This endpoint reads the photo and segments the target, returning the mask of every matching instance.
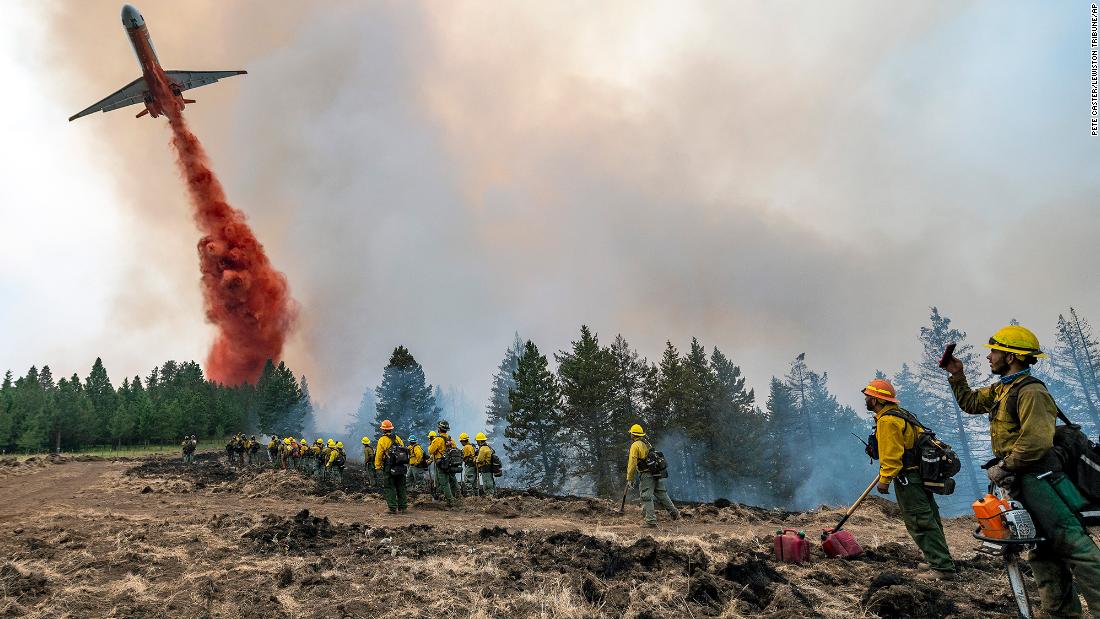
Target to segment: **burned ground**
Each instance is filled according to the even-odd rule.
[[[945,523],[966,585],[942,584],[917,572],[918,554],[888,501],[873,499],[852,518],[850,528],[868,552],[857,560],[828,560],[816,549],[811,563],[800,566],[776,563],[768,553],[775,529],[784,527],[816,532],[836,522],[836,508],[795,513],[742,506],[684,504],[684,519],[656,530],[640,529],[637,504],[618,515],[611,501],[578,497],[548,497],[532,491],[504,491],[498,499],[469,498],[461,510],[445,511],[427,495],[414,496],[409,514],[392,516],[355,468],[340,483],[325,484],[281,471],[230,468],[211,455],[189,467],[162,457],[135,463],[58,461],[21,476],[0,478],[1,487],[38,498],[0,508],[0,617],[150,617],[375,617],[398,605],[410,614],[455,617],[903,617],[1011,617],[1015,614],[998,561],[975,553],[966,518]]]

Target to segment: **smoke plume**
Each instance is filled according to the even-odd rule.
[[[258,379],[266,360],[280,358],[286,338],[294,323],[297,308],[290,295],[286,277],[272,266],[262,246],[247,223],[245,215],[228,204],[222,185],[214,173],[200,141],[189,128],[182,114],[182,106],[172,95],[165,75],[158,76],[157,99],[169,120],[173,135],[172,140],[181,174],[185,178],[193,206],[196,224],[204,235],[197,244],[206,317],[219,330],[207,357],[206,374],[212,380],[227,384],[253,383]]]

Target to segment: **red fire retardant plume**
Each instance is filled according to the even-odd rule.
[[[182,113],[181,105],[170,93],[165,76],[161,75],[161,96],[157,96],[173,130],[172,144],[177,154],[177,163],[186,182],[195,211],[195,220],[203,236],[197,244],[206,318],[219,329],[207,359],[206,374],[209,379],[226,384],[256,383],[267,359],[279,360],[287,336],[295,322],[296,306],[290,295],[286,276],[272,267],[262,246],[248,225],[244,214],[227,203],[224,191],[198,138],[190,131]]]

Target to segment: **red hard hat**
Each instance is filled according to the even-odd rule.
[[[896,391],[889,381],[882,379],[874,379],[861,392],[866,395],[877,398],[881,400],[893,403],[898,403],[899,401],[896,396]]]
[[[380,430],[393,430],[394,427],[391,421],[387,419],[382,421],[380,425]]]

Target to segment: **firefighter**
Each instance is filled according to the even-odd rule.
[[[428,451],[430,457],[436,468],[436,474],[435,479],[437,486],[442,493],[449,507],[461,506],[462,502],[461,494],[457,483],[456,474],[461,471],[461,457],[457,465],[457,471],[454,467],[455,463],[448,461],[447,454],[452,450],[457,451],[457,447],[453,441],[447,433],[449,429],[449,423],[442,419],[438,424],[438,434],[430,443]]]
[[[244,467],[244,456],[246,449],[246,439],[243,434],[238,434],[235,439],[234,448],[234,452],[236,455],[237,462],[240,467]]]
[[[328,466],[326,466],[329,460],[336,448],[336,440],[329,438],[325,444],[325,448],[321,451],[320,468],[320,476],[322,480],[326,480],[328,478],[330,470]]]
[[[919,462],[919,454],[914,454],[913,450],[923,428],[907,421],[892,384],[886,380],[874,379],[863,390],[866,409],[874,414],[877,455],[880,463],[877,490],[880,494],[888,494],[892,482],[903,522],[912,539],[920,549],[933,576],[945,580],[955,580],[956,567],[948,548],[937,504],[932,493],[924,487],[918,466],[907,462]]]
[[[423,484],[423,470],[427,468],[425,460],[425,454],[422,447],[418,443],[417,439],[413,434],[408,437],[409,461],[406,484],[411,487],[417,487]]]
[[[273,434],[267,446],[269,461],[273,468],[278,468],[278,457],[280,440],[278,436]]]
[[[181,444],[182,455],[184,463],[189,464],[193,463],[195,448],[196,444],[189,436],[185,436]]]
[[[289,452],[288,450],[291,465],[294,470],[300,470],[300,465],[301,455],[299,443],[296,439],[290,437],[289,442]]]
[[[679,512],[669,497],[665,485],[664,478],[668,474],[664,471],[650,471],[646,465],[646,460],[652,447],[647,440],[642,426],[634,423],[629,430],[630,435],[633,440],[629,453],[626,477],[628,485],[632,485],[639,490],[642,505],[644,521],[643,526],[656,527],[657,523],[655,512],[655,500],[661,503],[662,507],[667,510],[674,520],[678,520],[680,516]]]
[[[304,436],[298,443],[298,447],[300,458],[299,466],[302,473],[306,475],[312,475],[315,464],[315,460],[312,456],[312,447]]]
[[[362,445],[365,476],[365,481],[368,486],[373,486],[377,483],[375,479],[375,470],[373,467],[374,453],[374,449],[368,436],[363,436],[361,440]]]
[[[235,443],[238,437],[234,436],[226,443],[225,449],[227,457],[227,462],[231,467],[234,463],[234,459]]]
[[[477,471],[476,470],[476,451],[474,446],[470,444],[468,434],[464,432],[459,435],[460,443],[462,446],[463,466],[464,470],[464,480],[462,486],[462,491],[463,495],[468,496],[473,493],[476,482]]]
[[[422,476],[427,488],[434,493],[435,483],[435,477],[437,469],[437,465],[432,460],[429,453],[427,454],[423,463],[423,471]],[[427,444],[429,447],[437,436],[437,432],[429,430]]]
[[[405,447],[402,439],[393,433],[394,427],[390,420],[385,420],[379,425],[383,435],[378,438],[374,461],[374,468],[383,481],[384,492],[390,513],[404,513],[407,509],[406,471],[393,467],[388,461],[388,456],[391,449],[395,445]]]
[[[313,462],[314,471],[318,477],[323,476],[323,467],[324,461],[322,456],[325,446],[323,439],[319,438],[314,441],[314,443],[310,449],[310,457]]]
[[[292,439],[288,437],[285,437],[282,442],[279,449],[280,463],[282,470],[287,470],[291,457]]]
[[[493,451],[491,447],[487,444],[487,436],[480,431],[475,437],[478,446],[475,462],[475,467],[478,473],[477,481],[479,494],[490,497],[495,495],[495,475],[492,469]]]
[[[1002,487],[1028,511],[1045,540],[1030,553],[1028,559],[1037,583],[1044,614],[1060,617],[1079,617],[1083,613],[1078,593],[1083,595],[1092,613],[1100,608],[1100,551],[1073,510],[1055,489],[1053,484],[1066,481],[1057,457],[1052,451],[1058,408],[1045,385],[1031,376],[1031,367],[1041,358],[1047,358],[1033,332],[1019,325],[1009,325],[996,332],[984,346],[991,349],[987,357],[992,373],[1000,378],[994,384],[974,390],[969,387],[962,362],[952,355],[943,366],[950,375],[949,382],[960,408],[968,414],[990,415],[992,452],[999,461],[986,470],[990,481]]]
[[[342,480],[344,467],[346,462],[346,455],[344,451],[342,442],[337,442],[331,451],[325,465],[326,471],[326,476],[330,476],[334,474]]]
[[[258,463],[258,452],[260,447],[260,443],[255,435],[252,435],[249,441],[248,448],[248,459],[249,465],[254,465]]]

